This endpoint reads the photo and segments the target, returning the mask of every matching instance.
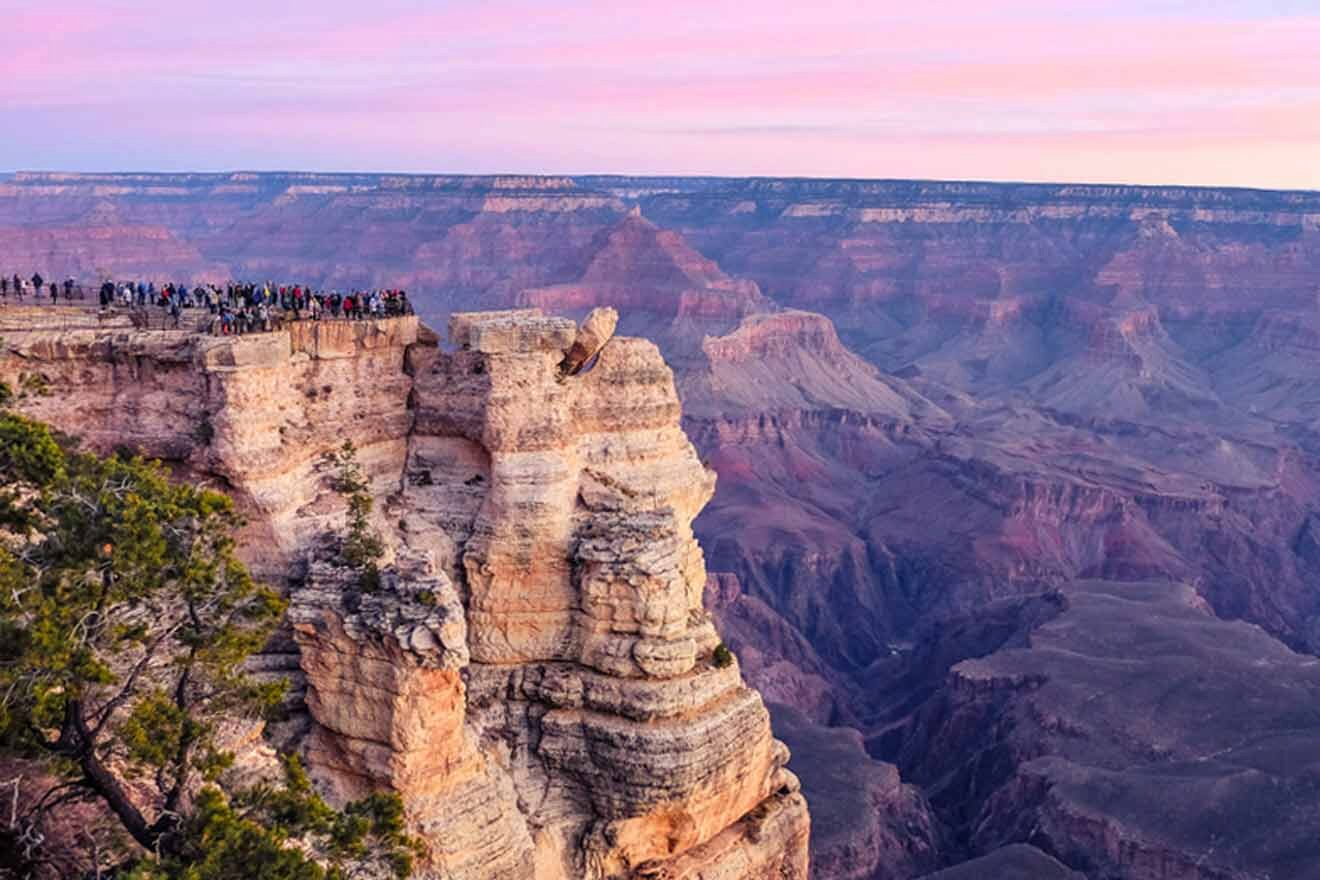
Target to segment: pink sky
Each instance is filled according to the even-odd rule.
[[[0,140],[0,169],[139,170],[291,169],[444,172],[592,172],[1103,181],[1320,188],[1320,6],[1313,0],[946,0],[942,3],[763,0],[755,4],[728,0],[452,2],[414,0],[192,3],[151,0],[0,0],[7,49],[0,56],[0,111],[10,136]]]

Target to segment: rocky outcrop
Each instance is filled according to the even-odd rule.
[[[280,332],[220,338],[187,332],[137,330],[123,315],[104,315],[78,308],[0,310],[0,381],[43,389],[26,397],[25,409],[103,452],[125,447],[170,462],[190,478],[210,482],[233,494],[250,516],[242,541],[257,572],[282,581],[299,575],[305,548],[335,520],[340,505],[322,477],[324,455],[347,440],[352,442],[378,493],[397,486],[412,418],[407,406],[411,382],[403,370],[405,350],[419,339],[415,317],[383,321],[298,323]]]
[[[618,313],[614,308],[595,308],[584,320],[579,328],[574,343],[560,366],[561,371],[571,375],[581,371],[597,355],[613,335],[618,323]]]
[[[384,788],[402,793],[413,825],[431,846],[426,871],[444,878],[806,877],[808,811],[762,702],[733,666],[711,659],[720,638],[702,601],[707,572],[691,523],[713,493],[715,480],[683,433],[673,376],[652,343],[612,336],[614,314],[604,313],[584,325],[530,311],[455,315],[447,353],[413,319],[295,324],[277,332],[234,338],[138,329],[120,318],[79,309],[0,312],[0,378],[23,391],[18,405],[105,450],[128,444],[232,492],[252,521],[244,548],[257,566],[292,586],[291,642],[297,653],[267,655],[267,669],[296,660],[310,726],[300,745],[313,776],[336,801]],[[344,512],[325,453],[353,441],[377,501],[375,523],[387,545],[379,588],[365,592],[359,575],[336,563],[333,539]],[[566,358],[593,364],[586,372],[560,369]]]
[[[938,865],[943,842],[941,825],[918,789],[902,782],[896,766],[871,759],[864,749],[861,735],[853,728],[815,725],[791,707],[771,705],[776,732],[791,746],[794,762],[811,769],[804,779],[803,793],[812,811],[815,828],[811,844],[812,876],[856,880],[905,880],[922,875]]]
[[[680,384],[686,413],[691,417],[702,418],[839,410],[884,416],[897,422],[909,422],[919,414],[933,426],[944,419],[943,413],[900,381],[884,375],[840,344],[833,324],[822,315],[793,310],[751,315],[725,336],[706,336],[701,343],[702,359],[685,371]]]
[[[488,752],[499,755],[532,837],[539,876],[623,876],[633,871],[658,872],[663,863],[712,847],[730,859],[730,834],[756,844],[757,858],[805,871],[805,857],[775,850],[777,838],[737,824],[762,804],[779,825],[803,809],[783,748],[772,739],[766,710],[733,669],[718,669],[709,658],[719,639],[701,602],[706,571],[690,522],[713,492],[714,476],[701,465],[678,424],[679,409],[671,375],[653,344],[617,337],[602,348],[592,370],[566,379],[558,368],[578,332],[572,322],[524,312],[454,316],[449,329],[456,353],[416,348],[410,355],[416,421],[399,509],[405,512],[406,546],[439,548],[438,566],[464,585],[470,651],[467,722]],[[464,462],[469,471],[444,472]]]
[[[470,663],[464,610],[452,582],[423,557],[401,560],[384,574],[379,589],[366,594],[357,588],[357,574],[321,560],[312,565],[306,584],[296,592],[290,615],[308,685],[306,701],[314,724],[302,747],[310,770],[335,801],[347,801],[381,789],[401,792],[415,825],[430,847],[429,863],[455,877],[512,878],[533,876],[532,843],[505,778],[466,724],[464,672]]]

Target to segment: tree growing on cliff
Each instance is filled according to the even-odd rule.
[[[402,803],[397,795],[377,794],[351,804],[343,811],[333,811],[315,791],[296,757],[285,757],[285,779],[283,787],[257,786],[227,798],[215,786],[203,789],[185,827],[184,843],[179,852],[136,864],[123,880],[240,880],[257,877],[267,880],[363,880],[388,877],[405,878],[412,872],[414,857],[422,847],[405,832]]]
[[[128,839],[118,851],[98,852],[91,867],[142,877],[198,879],[250,876],[251,860],[262,852],[288,869],[267,875],[316,880],[347,860],[385,862],[400,877],[409,868],[410,842],[403,835],[397,805],[384,798],[351,807],[341,819],[320,801],[296,772],[280,787],[228,793],[216,784],[233,760],[222,735],[226,723],[253,721],[280,698],[282,683],[262,683],[244,675],[243,662],[267,640],[285,605],[273,591],[256,583],[235,555],[234,534],[240,519],[227,496],[170,480],[159,465],[139,459],[85,454],[41,424],[0,408],[0,757],[40,769],[51,784],[3,832],[0,847],[23,848],[30,861],[40,861],[40,829],[50,813],[73,805],[94,803],[110,813]],[[329,841],[318,848],[290,848],[288,841],[309,834]]]
[[[342,536],[340,550],[343,562],[358,572],[362,588],[369,592],[375,590],[380,582],[379,561],[385,553],[381,535],[370,526],[370,517],[374,504],[369,485],[357,456],[357,450],[351,440],[346,440],[337,452],[327,454],[327,462],[333,469],[332,487],[347,500],[348,510],[347,532]]]

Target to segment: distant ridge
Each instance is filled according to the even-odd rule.
[[[347,186],[433,190],[477,190],[485,188],[511,190],[635,190],[647,195],[667,191],[696,194],[734,189],[745,192],[773,191],[800,198],[815,195],[910,199],[956,197],[961,204],[1009,205],[1047,201],[1072,204],[1131,199],[1171,207],[1231,201],[1239,208],[1283,202],[1290,206],[1320,209],[1320,190],[1203,186],[1115,184],[1075,182],[1048,182],[790,177],[749,177],[588,174],[579,175],[398,173],[376,172],[229,171],[221,172],[73,172],[20,170],[0,174],[0,180],[22,185],[138,183],[160,185],[244,183],[271,186],[295,183],[329,183]]]

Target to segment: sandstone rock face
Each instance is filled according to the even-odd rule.
[[[321,477],[323,456],[347,440],[354,442],[367,473],[382,493],[399,481],[411,419],[406,406],[411,383],[402,370],[405,350],[417,341],[418,323],[414,317],[388,321],[301,323],[281,332],[235,337],[213,337],[181,332],[136,330],[128,320],[81,309],[7,309],[0,311],[0,338],[6,343],[0,361],[0,380],[18,388],[35,380],[46,392],[27,394],[23,408],[104,452],[123,446],[172,463],[193,479],[210,481],[234,495],[249,514],[250,524],[242,540],[257,572],[280,581],[297,574],[306,545],[338,515],[339,503]]]
[[[653,344],[638,339],[612,339],[591,371],[566,378],[558,367],[575,338],[573,323],[525,312],[454,316],[450,325],[455,354],[417,348],[411,355],[416,417],[399,509],[407,512],[403,543],[410,548],[438,548],[438,566],[464,585],[471,664],[468,670],[468,725],[500,760],[533,838],[538,876],[624,876],[635,870],[655,871],[678,855],[702,864],[694,849],[715,845],[709,859],[748,859],[743,877],[770,860],[805,872],[805,854],[771,850],[780,845],[740,821],[761,804],[790,825],[803,808],[782,747],[772,739],[766,710],[733,669],[717,669],[709,658],[719,639],[701,601],[706,569],[690,523],[714,490],[714,475],[703,467],[681,429],[673,378]]]
[[[283,579],[293,591],[288,644],[263,661],[274,672],[296,663],[311,726],[301,744],[311,773],[335,800],[379,789],[399,790],[418,832],[430,843],[429,876],[449,878],[806,878],[808,811],[759,695],[745,685],[736,665],[720,668],[711,659],[720,639],[702,601],[707,571],[691,522],[713,494],[715,480],[682,431],[674,378],[654,344],[614,337],[612,309],[581,326],[532,311],[454,315],[450,328],[451,353],[429,343],[414,319],[296,324],[280,332],[224,339],[171,331],[143,331],[86,310],[0,311],[0,379],[25,390],[19,406],[104,449],[128,444],[231,491],[252,518],[246,547],[258,568]],[[335,563],[331,539],[344,514],[325,455],[352,439],[377,499],[375,524],[387,543],[380,588],[363,593],[356,574]],[[595,366],[575,375],[560,364],[579,357]]]
[[[532,876],[532,843],[503,776],[483,751],[465,720],[466,691],[461,675],[469,663],[463,607],[452,582],[427,559],[411,557],[384,573],[379,591],[363,594],[354,589],[355,574],[322,562],[313,563],[305,586],[297,591],[290,615],[308,684],[306,701],[314,723],[303,747],[309,769],[340,803],[382,789],[401,791],[415,825],[431,846],[431,863],[449,876],[507,878]]]
[[[463,689],[459,673],[469,661],[462,607],[450,581],[442,576],[426,574],[408,581],[396,570],[386,572],[381,589],[345,603],[344,596],[352,591],[353,574],[321,562],[309,572],[308,585],[298,591],[290,619],[299,642],[303,646],[302,665],[309,675],[308,706],[317,723],[309,750],[312,766],[334,769],[328,776],[341,787],[341,799],[371,791],[379,781],[392,781],[419,794],[443,782],[453,769],[477,758],[461,726]]]

